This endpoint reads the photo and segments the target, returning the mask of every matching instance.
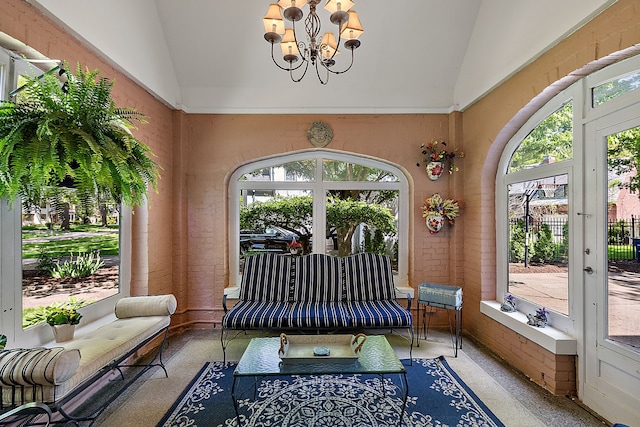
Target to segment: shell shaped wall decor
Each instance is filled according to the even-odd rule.
[[[327,123],[320,121],[315,121],[310,127],[307,133],[307,137],[309,142],[315,147],[320,148],[327,146],[331,142],[333,138],[333,132],[331,128]]]

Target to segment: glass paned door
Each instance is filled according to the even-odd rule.
[[[584,359],[585,378],[581,386],[583,402],[605,418],[629,425],[640,425],[640,349],[638,338],[640,331],[638,320],[640,316],[640,273],[637,246],[639,232],[635,218],[640,212],[640,204],[637,191],[637,164],[640,129],[637,105],[619,111],[613,116],[605,116],[587,124],[585,128],[585,157],[584,267],[583,279],[585,296]]]
[[[630,129],[615,133],[607,136],[607,186],[608,190],[607,211],[607,255],[608,279],[606,296],[607,322],[606,330],[608,339],[635,352],[640,352],[640,202],[638,190],[640,186],[640,177],[637,173],[640,157],[638,150],[640,146],[640,127],[635,127]]]

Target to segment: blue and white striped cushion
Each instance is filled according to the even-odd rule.
[[[291,272],[291,257],[287,256],[283,256],[271,253],[264,253],[249,256],[245,258],[240,293],[240,300],[245,301],[288,301],[289,297],[289,293]]]
[[[350,326],[350,318],[346,308],[342,302],[293,302],[289,311],[288,324],[290,328],[344,328]]]
[[[355,328],[362,327],[411,327],[412,323],[412,317],[410,313],[397,302],[388,300],[384,301],[351,301],[346,303],[351,320],[351,326]]]
[[[229,311],[224,316],[222,321],[223,329],[248,329],[271,328],[279,328],[286,327],[286,320],[289,309],[289,303],[276,301],[272,302],[250,301],[240,301]]]
[[[311,254],[300,257],[295,260],[295,273],[293,289],[293,300],[306,302],[342,301],[342,292],[341,262],[340,258],[322,254]]]
[[[343,258],[345,274],[346,296],[347,301],[362,301],[395,300],[395,295],[390,257],[376,254],[362,253]]]

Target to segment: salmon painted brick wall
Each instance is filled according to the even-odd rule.
[[[605,57],[640,43],[640,2],[633,0],[620,0],[465,111],[463,127],[464,145],[467,156],[465,160],[465,178],[462,192],[466,200],[464,256],[463,274],[465,283],[464,306],[464,329],[539,384],[556,394],[572,394],[576,388],[575,357],[553,355],[480,313],[478,304],[484,299],[495,300],[496,268],[495,264],[496,250],[495,225],[495,180],[498,162],[506,144],[524,122],[549,99],[576,80],[602,67],[605,63],[587,65]]]
[[[220,322],[223,313],[221,301],[224,290],[229,284],[228,259],[228,181],[231,174],[242,165],[265,158],[313,148],[307,140],[306,134],[313,121],[322,120],[333,128],[334,139],[325,149],[370,156],[390,162],[404,170],[409,181],[411,197],[410,217],[410,280],[412,285],[425,281],[449,283],[452,275],[449,251],[456,240],[458,224],[435,235],[428,234],[420,208],[424,199],[437,191],[448,197],[458,197],[452,193],[458,174],[444,177],[437,181],[429,181],[423,167],[418,167],[417,162],[421,161],[420,144],[433,139],[448,140],[448,146],[455,147],[455,142],[450,139],[449,115],[189,115],[186,119],[188,123],[187,197],[188,223],[188,259],[189,295],[188,306],[198,311],[197,320],[205,320],[213,313],[213,321]]]
[[[133,133],[141,140],[149,145],[162,169],[157,192],[151,192],[149,199],[150,210],[133,215],[133,258],[131,291],[133,295],[157,294],[175,291],[172,275],[172,263],[175,258],[172,245],[173,239],[172,229],[173,197],[172,181],[173,169],[173,138],[172,111],[94,52],[81,44],[25,1],[15,0],[0,0],[0,31],[26,44],[48,57],[67,61],[74,72],[77,64],[92,70],[99,69],[101,76],[115,82],[112,93],[117,106],[134,108],[147,116],[148,124],[142,125]]]

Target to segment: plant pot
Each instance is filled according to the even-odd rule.
[[[441,161],[432,161],[427,164],[426,167],[427,174],[430,180],[435,180],[439,179],[442,174],[444,170],[444,163]]]
[[[443,227],[445,220],[444,216],[440,215],[430,215],[426,217],[425,222],[428,229],[431,234],[435,234],[439,232],[442,227]]]
[[[517,310],[516,304],[515,301],[508,300],[504,300],[501,305],[501,311],[506,312],[516,312]]]
[[[74,338],[75,325],[67,324],[60,325],[53,325],[52,328],[55,340],[58,343],[63,342],[70,341]]]
[[[532,314],[527,314],[528,321],[527,324],[533,326],[537,327],[542,328],[546,327],[548,323],[548,320],[546,315]]]

